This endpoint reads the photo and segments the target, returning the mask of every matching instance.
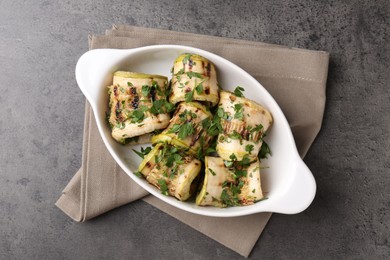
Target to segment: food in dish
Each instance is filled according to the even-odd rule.
[[[244,97],[240,91],[236,91],[236,94],[225,91],[220,91],[219,112],[223,131],[219,134],[216,149],[219,156],[225,160],[232,160],[232,159],[240,161],[245,157],[247,157],[251,160],[255,160],[259,154],[262,144],[263,135],[272,124],[272,117],[269,111],[260,105]]]
[[[149,183],[160,189],[163,194],[173,196],[182,201],[186,200],[195,192],[197,185],[197,181],[196,181],[201,169],[201,161],[187,154],[184,150],[171,145],[167,143],[158,143],[145,157],[138,169],[139,173],[143,175]]]
[[[124,143],[130,138],[152,132],[156,130],[165,128],[169,123],[170,117],[169,113],[170,105],[167,101],[168,79],[164,76],[130,72],[118,71],[114,73],[112,85],[108,87],[109,99],[109,108],[108,121],[110,124],[113,138],[120,143]]]
[[[216,70],[214,65],[207,59],[199,55],[187,53],[181,55],[174,60],[174,65],[172,69],[171,89],[171,93],[169,97],[169,101],[174,104],[183,101],[189,102],[194,101],[210,102],[214,106],[218,103],[219,97],[219,89]]]
[[[169,86],[165,77],[131,72],[115,72],[113,84],[110,88],[110,121],[114,138],[122,143],[126,140],[137,141],[138,136],[151,137],[153,148],[143,149],[138,153],[143,159],[138,169],[137,175],[143,177],[151,184],[160,189],[163,194],[172,196],[182,201],[188,200],[194,193],[199,182],[196,204],[200,206],[213,206],[220,207],[249,205],[263,199],[260,175],[260,158],[270,150],[262,140],[272,123],[272,116],[265,108],[251,100],[244,97],[242,87],[237,87],[233,93],[219,89],[216,70],[213,64],[203,57],[195,54],[182,54],[174,62],[171,81]],[[169,113],[175,111],[171,118]],[[138,103],[134,107],[134,99]],[[162,131],[156,134],[156,130]]]
[[[160,134],[153,137],[151,142],[154,144],[161,142],[167,142],[175,146],[188,149],[188,153],[195,156],[199,153],[199,149],[207,148],[211,138],[207,131],[203,126],[202,121],[212,118],[212,114],[207,110],[205,106],[197,102],[180,102],[167,128]]]
[[[263,199],[263,194],[261,186],[260,171],[260,165],[259,160],[251,161],[247,159],[244,161],[240,161],[234,162],[226,161],[219,157],[215,157],[205,156],[205,174],[202,188],[196,199],[196,204],[203,206],[209,205],[219,207],[233,206],[246,205],[250,205],[257,201]]]

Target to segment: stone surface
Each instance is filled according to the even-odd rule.
[[[107,1],[41,1],[1,0],[0,5],[0,104],[0,259],[234,259],[238,259],[239,255],[143,202],[136,202],[115,210],[84,224],[75,223],[54,206],[60,193],[81,164],[81,148],[84,106],[84,97],[77,87],[74,76],[74,67],[79,56],[87,50],[87,34],[101,34],[114,23],[166,29],[253,40],[330,52],[331,56],[327,89],[327,103],[322,130],[305,159],[315,176],[318,187],[317,196],[310,208],[299,215],[274,215],[251,254],[251,259],[354,258],[387,258],[390,254],[390,92],[389,83],[390,1],[241,1],[123,1],[119,0]]]

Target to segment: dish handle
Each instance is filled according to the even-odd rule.
[[[297,156],[295,168],[295,176],[292,178],[290,186],[291,187],[286,193],[282,194],[278,200],[272,207],[272,212],[278,213],[289,214],[294,214],[299,213],[307,209],[312,202],[315,196],[316,192],[316,183],[314,178],[310,170],[301,158]]]
[[[115,50],[108,52],[103,49],[98,49],[94,50],[91,50],[83,54],[79,59],[76,65],[75,74],[77,83],[82,92],[88,100],[92,107],[92,108],[96,108],[99,98],[100,93],[101,95],[102,82],[104,83],[111,84],[112,80],[112,71],[111,70],[115,69],[117,65],[123,57],[123,52],[126,52],[126,54],[130,54],[135,50]]]

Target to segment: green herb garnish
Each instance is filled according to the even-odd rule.
[[[159,179],[158,182],[162,194],[166,195],[170,194],[167,192],[169,191],[168,186],[165,180],[163,179]]]
[[[143,85],[142,88],[142,94],[144,97],[148,97],[152,88],[153,87],[151,87],[147,85]]]
[[[238,97],[244,97],[243,93],[242,92],[246,90],[242,87],[238,86],[237,86],[234,91],[234,94]]]
[[[247,151],[250,155],[254,149],[254,145],[249,144],[245,146],[245,151]]]
[[[183,58],[182,63],[185,64],[190,60],[191,56],[191,54],[185,54],[187,55]]]
[[[200,82],[197,86],[196,84],[195,91],[196,91],[198,95],[202,93],[204,89],[202,84],[203,82],[204,81]]]
[[[214,172],[211,168],[208,168],[209,172],[214,176],[216,176],[215,170]]]
[[[235,104],[234,107],[235,114],[234,115],[234,119],[238,119],[242,120],[243,118],[243,104],[239,103],[237,104]]]
[[[141,151],[140,152],[133,149],[132,149],[136,154],[142,158],[144,158],[144,156],[148,154],[152,149],[151,147],[146,147],[145,150],[142,146],[141,149]]]
[[[149,108],[146,106],[141,106],[136,110],[132,111],[129,117],[131,119],[131,123],[139,123],[143,121],[145,117],[145,114],[144,114]]]
[[[191,71],[187,72],[186,71],[186,75],[191,79],[193,78],[191,77],[194,77],[202,79],[202,75],[199,73]]]
[[[268,155],[272,155],[271,152],[270,148],[266,142],[264,141],[263,141],[260,151],[258,155],[258,158],[261,159],[268,158]]]
[[[192,102],[194,93],[194,90],[190,91],[185,94],[185,102],[189,103],[187,102]]]

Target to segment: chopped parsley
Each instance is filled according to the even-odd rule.
[[[152,87],[147,85],[143,85],[142,88],[142,94],[144,97],[148,97],[151,91]]]
[[[234,107],[235,114],[234,115],[234,119],[238,119],[242,120],[243,118],[243,104],[239,103],[237,104],[235,104]]]
[[[188,76],[188,78],[192,79],[192,77],[194,77],[202,79],[202,75],[199,73],[191,71],[187,72],[186,71],[186,75]]]
[[[203,91],[204,90],[203,86],[202,82],[203,84],[203,81],[201,82],[200,83],[196,85],[195,90],[198,95],[200,95]]]
[[[242,92],[246,90],[242,87],[238,86],[237,86],[234,91],[234,94],[238,97],[244,97],[243,93]]]
[[[115,126],[116,128],[123,129],[125,128],[125,122],[123,122],[117,121],[117,122]]]
[[[226,185],[225,186],[221,194],[221,201],[227,206],[239,206],[240,204],[239,197],[237,196],[241,193],[241,189],[244,185],[244,181],[240,181],[237,183],[232,182]]]
[[[231,119],[229,114],[222,109],[224,108],[219,107],[217,111],[217,113],[218,117],[222,119],[229,120]]]
[[[167,192],[169,191],[168,186],[165,180],[163,179],[159,179],[158,182],[160,189],[162,194],[166,195],[170,194]]]
[[[208,135],[212,137],[217,135],[220,133],[222,133],[222,127],[220,121],[220,117],[219,119],[218,115],[213,115],[215,116],[212,119],[208,118],[204,118],[206,119],[202,120],[202,125],[203,129],[206,129]]]
[[[269,145],[264,141],[263,141],[260,151],[258,155],[258,158],[261,159],[268,158],[268,155],[272,155],[271,152]]]
[[[149,108],[146,106],[140,106],[139,108],[133,111],[129,114],[129,118],[131,119],[131,123],[139,123],[143,121],[145,117],[145,113]]]
[[[245,151],[247,151],[250,155],[254,149],[254,145],[249,144],[245,146]]]
[[[139,171],[135,171],[134,174],[138,177],[142,177],[142,173]]]
[[[152,103],[152,107],[148,110],[152,113],[156,115],[159,114],[168,113],[172,112],[175,108],[175,106],[171,103],[164,99],[158,99],[160,100],[156,100]]]
[[[242,135],[235,130],[234,129],[233,133],[232,133],[228,135],[229,137],[230,138],[234,140],[242,140]]]
[[[191,54],[185,54],[187,55],[183,58],[182,63],[185,64],[190,60],[191,56]]]
[[[152,83],[152,88],[154,88],[157,92],[158,95],[163,97],[164,95],[164,93],[156,81],[153,80]]]
[[[191,122],[187,122],[187,123],[180,125],[180,128],[178,132],[178,138],[183,140],[184,139],[189,136],[193,135],[195,132],[195,130],[193,124]]]
[[[145,150],[142,146],[141,149],[141,151],[140,152],[136,150],[132,149],[136,154],[142,158],[144,158],[144,156],[148,154],[152,149],[151,147],[146,147]]]
[[[251,133],[258,132],[259,132],[263,129],[263,125],[261,124],[256,125],[253,129],[250,130]]]
[[[184,139],[189,136],[193,135],[195,132],[195,126],[193,122],[191,122],[193,118],[197,118],[197,115],[191,111],[187,110],[186,109],[183,113],[179,114],[179,122],[174,124],[173,125],[171,129],[169,129],[168,133],[177,133],[178,138],[183,140]]]
[[[185,94],[185,102],[192,102],[194,94],[194,90],[190,91]]]
[[[211,168],[208,168],[209,172],[214,176],[216,176],[215,170],[214,172]]]

